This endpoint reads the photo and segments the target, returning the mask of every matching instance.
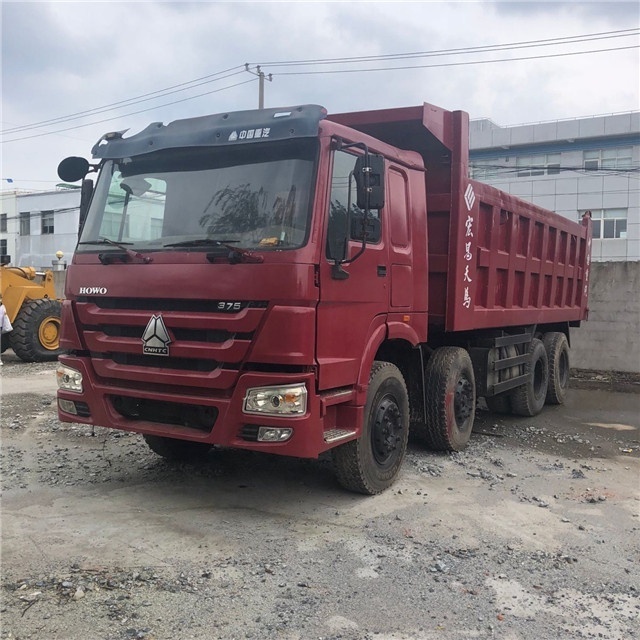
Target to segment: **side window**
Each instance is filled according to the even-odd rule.
[[[335,151],[333,159],[333,170],[332,172],[326,257],[331,258],[343,254],[345,250],[347,239],[360,240],[362,236],[358,226],[364,215],[364,211],[356,206],[356,187],[353,173],[357,156],[343,151]],[[380,210],[373,209],[369,211],[370,218],[380,218]]]
[[[409,219],[408,192],[405,174],[396,169],[392,168],[388,172],[389,180],[390,203],[393,203],[393,211],[387,216],[390,222],[391,242],[395,247],[404,248],[409,247]]]

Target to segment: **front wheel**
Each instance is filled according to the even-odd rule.
[[[378,494],[393,484],[398,474],[406,452],[409,427],[409,407],[408,394],[403,376],[394,364],[376,361],[372,367],[365,408],[363,429],[360,438],[341,445],[333,450],[333,458],[337,479],[343,487],[352,491],[368,495]]]
[[[466,447],[470,438],[475,416],[476,394],[474,371],[469,354],[465,349],[457,347],[442,347],[435,350],[427,363],[425,375],[425,387],[427,407],[426,421],[422,429],[423,439],[428,447],[435,450],[450,451],[460,451]]]

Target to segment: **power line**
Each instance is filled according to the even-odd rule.
[[[219,92],[249,83],[258,81],[256,77],[251,79],[221,88],[167,103],[144,109],[88,123],[77,125],[54,131],[45,132],[2,141],[3,143],[7,143],[36,138],[60,133],[71,130],[95,125],[150,111],[177,104],[201,97]]]
[[[307,65],[357,63],[364,62],[406,59],[425,57],[436,57],[448,55],[458,55],[510,50],[546,46],[553,46],[632,36],[640,33],[638,27],[633,29],[619,30],[546,39],[497,44],[418,52],[332,58],[324,58],[289,61],[274,61],[258,63],[264,66],[285,66],[283,67]]]
[[[640,45],[631,45],[629,46],[608,48],[575,52],[568,52],[555,54],[510,58],[504,58],[488,60],[477,60],[458,62],[418,65],[411,65],[392,67],[382,67],[362,69],[340,69],[320,71],[280,72],[273,75],[282,76],[307,75],[337,74],[335,73],[358,73],[382,71],[394,71],[416,69],[449,67],[507,62],[522,61],[555,58],[580,55],[634,49],[638,49]]]
[[[109,111],[113,111],[116,107],[127,107],[143,102],[147,102],[185,91],[221,80],[225,80],[241,73],[243,69],[230,73],[233,69],[226,71],[221,71],[210,76],[206,76],[185,82],[169,87],[117,102],[94,108],[47,120],[5,129],[1,132],[3,135],[15,133],[32,129],[40,129],[43,127],[79,119],[91,115],[95,115]],[[220,76],[213,79],[205,79],[213,76]],[[176,87],[184,87],[181,89]]]
[[[112,110],[117,107],[129,106],[143,102],[161,98],[176,93],[192,89],[212,82],[216,82],[239,74],[244,70],[242,66],[237,66],[229,69],[195,79],[142,95],[86,110],[26,125],[15,126],[0,132],[2,134],[7,134],[16,133],[21,131],[69,121],[89,115],[93,115]]]

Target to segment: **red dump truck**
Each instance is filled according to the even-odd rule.
[[[94,163],[75,157],[60,162],[59,175],[65,181],[83,180],[80,240],[67,274],[58,372],[59,419],[142,433],[152,450],[170,460],[204,456],[213,445],[310,458],[331,450],[339,483],[350,490],[373,495],[393,484],[405,455],[409,429],[431,449],[461,451],[470,439],[478,399],[484,397],[491,410],[533,417],[548,403],[563,403],[569,377],[569,329],[586,319],[591,237],[590,218],[579,224],[469,178],[468,114],[427,105],[415,107],[331,115],[318,105],[226,113],[151,125],[135,135],[108,133],[92,148]],[[98,171],[95,188],[86,175]]]

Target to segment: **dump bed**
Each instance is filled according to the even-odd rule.
[[[400,148],[416,151],[424,158],[426,175],[429,282],[429,323],[432,328],[450,331],[462,331],[484,328],[576,321],[586,319],[591,242],[591,221],[587,218],[577,223],[468,177],[469,151],[468,114],[461,111],[450,112],[426,103],[418,107],[330,115],[329,119],[351,127]]]

